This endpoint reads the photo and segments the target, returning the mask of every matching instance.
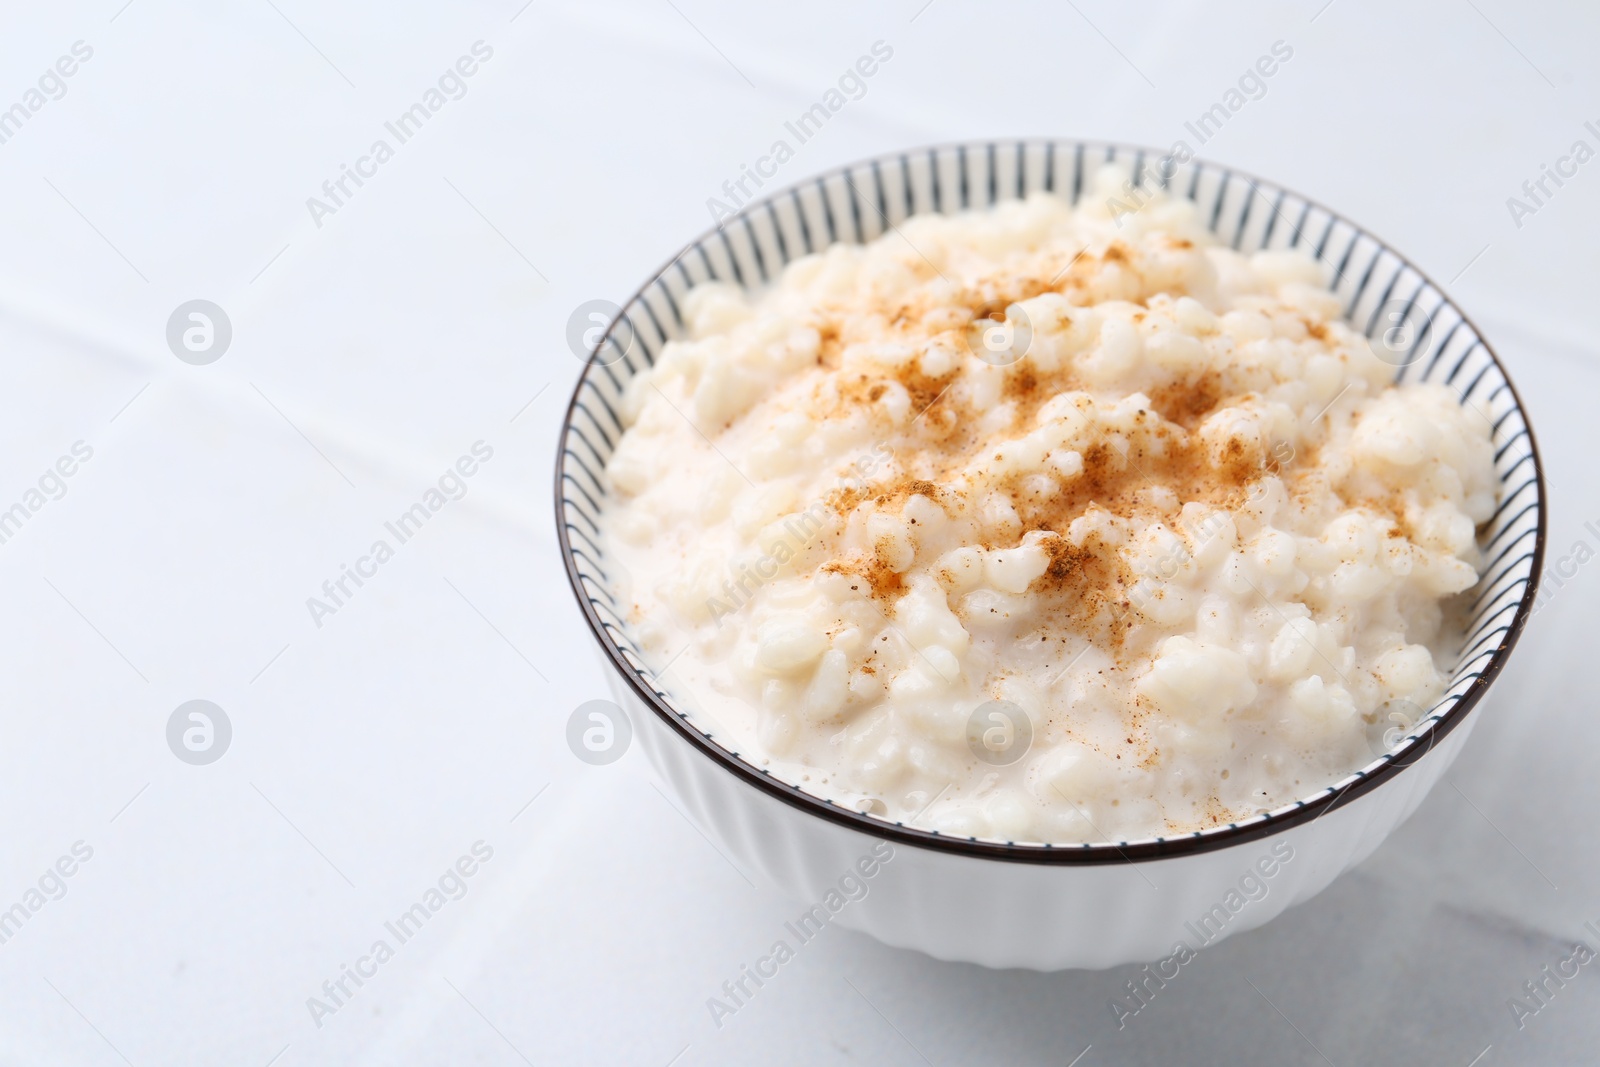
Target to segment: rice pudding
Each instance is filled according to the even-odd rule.
[[[794,262],[762,293],[703,283],[681,303],[687,334],[632,380],[618,415],[627,426],[606,469],[605,561],[634,634],[691,717],[745,759],[833,803],[948,834],[1030,842],[1116,841],[1188,832],[1238,820],[1315,792],[1372,760],[1386,731],[1406,728],[1441,696],[1460,636],[1449,625],[1451,598],[1475,585],[1481,560],[1475,532],[1497,503],[1488,417],[1438,384],[1392,385],[1394,370],[1342,318],[1323,266],[1299,252],[1238,253],[1216,242],[1187,200],[1158,197],[1117,218],[1105,204],[1120,175],[1104,175],[1076,209],[1048,194],[956,216],[916,216],[867,246],[838,245]]]

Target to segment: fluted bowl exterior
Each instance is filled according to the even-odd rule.
[[[1371,853],[1419,804],[1455,758],[1532,610],[1544,547],[1545,491],[1537,448],[1514,386],[1473,324],[1425,274],[1363,228],[1298,194],[1233,169],[1140,147],[1067,140],[980,141],[893,153],[829,172],[752,203],[684,248],[631,298],[595,345],[568,407],[556,460],[556,518],[566,570],[615,692],[650,760],[690,815],[740,864],[814,908],[853,871],[874,870],[860,897],[815,914],[900,947],[994,967],[1093,968],[1164,958],[1260,925],[1314,894]],[[846,809],[772,774],[722,739],[645,661],[612,586],[601,532],[609,493],[603,469],[623,430],[617,403],[631,377],[652,365],[666,342],[684,335],[681,301],[693,285],[713,279],[759,290],[793,259],[838,242],[870,242],[914,213],[964,211],[1045,190],[1078,202],[1096,166],[1127,167],[1133,188],[1155,184],[1195,202],[1218,239],[1239,250],[1304,248],[1329,267],[1348,322],[1375,338],[1394,309],[1423,324],[1396,370],[1396,381],[1436,381],[1485,411],[1493,426],[1499,507],[1478,533],[1488,566],[1468,597],[1466,632],[1443,699],[1388,752],[1312,796],[1225,826],[1168,837],[1062,846],[953,836]]]

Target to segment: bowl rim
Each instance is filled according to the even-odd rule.
[[[1422,759],[1475,709],[1503,668],[1533,612],[1542,571],[1547,530],[1546,486],[1538,443],[1521,396],[1503,362],[1478,327],[1446,290],[1394,245],[1313,198],[1242,169],[1192,155],[1186,162],[1268,186],[1295,197],[1355,231],[1352,243],[1366,237],[1391,254],[1442,297],[1470,329],[1503,378],[1526,434],[1537,492],[1537,511],[1529,577],[1501,643],[1456,703],[1404,747],[1346,775],[1309,798],[1302,798],[1237,822],[1180,835],[1115,842],[1056,843],[1012,842],[939,833],[845,808],[755,766],[699,730],[664,703],[611,639],[583,587],[565,523],[563,486],[569,438],[584,383],[599,364],[586,358],[563,415],[556,451],[553,486],[557,538],[569,584],[593,638],[605,654],[608,666],[617,672],[639,700],[691,746],[748,785],[803,812],[860,833],[927,850],[977,859],[1052,866],[1130,863],[1203,854],[1255,841],[1307,824],[1376,790]],[[745,218],[795,191],[885,160],[917,155],[1037,145],[1138,153],[1159,159],[1172,153],[1138,143],[1048,136],[1018,136],[937,143],[885,151],[812,174],[743,205],[720,225],[703,230],[658,267],[620,307],[623,312],[635,306],[678,260],[738,219]],[[616,317],[592,347],[591,358],[610,338]]]

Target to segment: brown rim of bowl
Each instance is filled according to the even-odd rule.
[[[1531,615],[1541,575],[1547,529],[1545,480],[1538,445],[1520,395],[1500,358],[1471,319],[1432,278],[1390,244],[1325,205],[1276,182],[1266,182],[1352,228],[1358,241],[1363,235],[1397,257],[1460,314],[1504,379],[1526,431],[1538,494],[1538,511],[1529,577],[1511,623],[1491,657],[1461,697],[1424,732],[1410,736],[1404,746],[1351,773],[1315,794],[1238,822],[1181,835],[1120,842],[1021,843],[948,835],[846,809],[754,766],[691,725],[662,701],[606,635],[603,625],[583,589],[565,526],[562,489],[568,439],[583,382],[598,364],[586,359],[564,414],[556,455],[553,487],[557,535],[568,580],[591,633],[633,692],[678,735],[750,786],[803,811],[857,832],[905,845],[974,858],[1049,865],[1085,865],[1177,858],[1252,842],[1309,823],[1368,794],[1420,760],[1474,710],[1504,666]],[[1069,139],[1017,137],[995,142],[955,142],[887,152],[812,175],[747,204],[728,220],[748,215],[795,190],[885,158],[1001,145],[1061,144],[1162,157],[1162,150],[1134,144]],[[713,226],[679,248],[621,307],[624,312],[635,306],[674,263],[722,229]],[[1241,177],[1259,186],[1264,180],[1249,172],[1192,157],[1190,163]],[[609,339],[615,318],[591,351],[596,353]]]

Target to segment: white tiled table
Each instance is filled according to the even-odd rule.
[[[548,478],[559,413],[579,367],[562,341],[569,312],[588,298],[620,299],[708,219],[706,204],[879,39],[894,56],[780,174],[781,182],[887,148],[983,135],[1062,133],[1167,145],[1277,39],[1294,57],[1200,152],[1287,183],[1365,222],[1442,281],[1473,312],[1515,375],[1539,432],[1551,485],[1551,558],[1566,554],[1600,512],[1594,412],[1600,365],[1593,337],[1600,163],[1589,163],[1518,228],[1505,202],[1597,120],[1599,15],[1553,4],[1362,2],[1232,5],[1227,12],[1096,2],[995,11],[958,0],[775,7],[688,0],[571,6],[513,0],[452,5],[104,0],[0,15],[0,109],[18,101],[80,39],[94,52],[0,147],[1,510],[81,440],[94,454],[0,549],[6,739],[0,750],[0,910],[19,900],[80,839],[94,854],[0,948],[0,1062],[25,1064],[634,1063],[1069,1063],[1152,1063],[1592,1063],[1600,1060],[1596,963],[1518,1032],[1505,1002],[1600,917],[1593,671],[1600,573],[1583,567],[1535,619],[1451,779],[1376,856],[1312,903],[1210,952],[1119,1034],[1108,1006],[1128,972],[1033,975],[945,965],[830,929],[719,1031],[704,1006],[721,981],[768,946],[795,904],[746,882],[658,793],[639,753],[591,769],[563,745],[567,713],[605,689],[554,552]],[[494,457],[319,628],[305,606],[479,440]],[[494,855],[319,1028],[306,1005],[480,839]],[[493,55],[330,216],[306,207],[480,39]],[[225,708],[234,737],[220,762],[190,767],[166,747],[172,709],[199,697]],[[167,316],[196,297],[224,307],[234,338],[219,361],[193,367],[166,349]]]

